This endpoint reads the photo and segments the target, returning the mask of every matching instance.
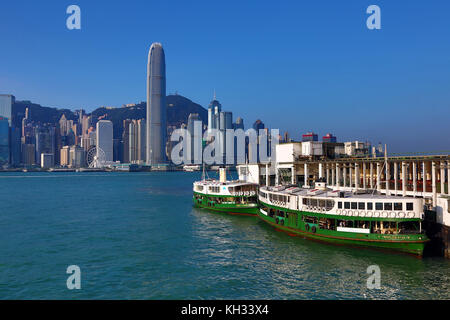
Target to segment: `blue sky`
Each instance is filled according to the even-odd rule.
[[[92,109],[102,105],[118,106],[145,100],[147,51],[152,42],[161,42],[165,48],[167,68],[167,94],[178,92],[207,108],[215,89],[224,108],[243,118],[247,127],[259,118],[270,127],[288,131],[296,139],[305,131],[313,130],[321,136],[331,131],[342,141],[359,139],[387,143],[391,152],[450,150],[450,24],[448,20],[450,1],[381,1],[377,0],[315,1],[161,1],[19,1],[2,1],[0,8],[0,93],[12,93],[20,100],[30,100],[47,106]],[[67,30],[66,25],[66,9],[72,3],[81,7],[82,30]],[[365,9],[373,3],[381,7],[381,30],[367,30]]]

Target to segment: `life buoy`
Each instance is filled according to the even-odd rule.
[[[316,233],[316,228],[314,225],[311,229],[312,233]]]
[[[374,215],[374,217],[379,217],[380,215],[380,213],[379,212],[375,212]]]
[[[305,224],[305,230],[308,231],[309,231],[310,227],[309,224]]]
[[[360,214],[360,216],[365,217],[366,215],[367,214],[363,211],[361,211]]]
[[[370,217],[372,217],[373,213],[369,211],[368,213],[367,211],[367,216]]]
[[[395,218],[396,217],[396,213],[395,212],[391,212],[390,215],[391,218]]]
[[[401,212],[398,214],[400,218],[403,218],[405,216],[404,212]]]
[[[348,213],[349,216],[352,216],[353,215],[353,211],[351,210],[349,210]]]
[[[343,210],[339,209],[335,212],[337,212],[337,214],[341,214],[341,211]]]

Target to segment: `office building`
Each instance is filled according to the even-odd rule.
[[[153,165],[161,164],[166,162],[166,112],[166,83],[165,56],[163,48],[160,43],[152,43],[148,56],[147,75],[147,115],[146,156],[146,164]]]
[[[108,163],[113,161],[113,123],[108,120],[101,120],[97,122],[96,137],[96,143],[97,147],[104,151],[105,156],[104,160]],[[97,155],[100,159],[100,152],[97,148]]]
[[[9,123],[10,128],[12,124],[12,106],[15,102],[15,98],[13,95],[7,94],[0,94],[0,117],[7,118]]]
[[[9,122],[7,118],[5,117],[0,116],[0,167],[3,166],[8,165],[10,162],[10,147],[9,140],[10,142],[9,135]]]
[[[316,141],[314,142],[318,141],[318,135],[313,132],[309,132],[307,133],[302,135],[302,142],[303,142]]]
[[[40,159],[41,168],[47,168],[45,169],[52,168],[54,165],[54,154],[44,153],[42,153]]]

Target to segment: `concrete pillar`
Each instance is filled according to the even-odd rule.
[[[376,170],[377,176],[376,185],[377,191],[381,191],[381,166],[380,162],[377,162],[377,166]]]
[[[359,189],[360,179],[360,175],[359,164],[357,163],[355,163],[355,189],[357,190]]]
[[[369,167],[370,175],[369,173],[370,179],[370,188],[373,189],[374,185],[373,168],[373,162],[370,162],[370,169]]]
[[[385,167],[385,175],[386,181],[385,183],[386,195],[390,195],[390,163],[387,161],[386,160]]]
[[[440,164],[440,186],[441,184],[440,194],[445,194],[445,165],[443,161],[441,161]]]
[[[367,180],[366,173],[366,164],[364,161],[362,165],[363,165],[363,189],[367,189],[366,178]]]
[[[308,180],[309,175],[308,170],[308,165],[306,162],[304,165],[304,185],[307,186],[308,186],[308,182],[309,178]]]
[[[422,196],[424,196],[426,191],[426,165],[425,160],[422,164],[422,175],[423,187],[422,194],[423,192]]]
[[[343,164],[343,187],[346,187],[346,183],[347,169],[345,164]]]
[[[436,207],[437,205],[437,196],[436,179],[436,162],[434,161],[432,161],[432,184],[433,202],[433,207]]]
[[[332,168],[335,166],[331,166],[331,185],[334,186],[336,185],[336,168]],[[337,168],[337,163],[336,166]]]
[[[319,165],[318,171],[319,169],[319,179],[323,178],[324,177],[323,170],[323,163],[319,162],[318,167]]]
[[[349,187],[352,188],[353,184],[352,178],[353,174],[353,169],[351,163],[349,165]]]
[[[327,185],[330,185],[330,171],[328,162],[326,165],[326,181]]]
[[[447,163],[447,194],[450,195],[450,163],[448,160]]]
[[[416,162],[414,162],[412,163],[413,177],[413,185],[414,197],[416,196],[417,190],[417,166]]]
[[[406,196],[406,177],[407,179],[406,174],[406,163],[404,162],[402,162],[402,195],[405,196]]]
[[[266,171],[266,186],[268,187],[270,183],[269,180],[270,182],[269,178],[270,180],[269,171],[269,166],[267,162],[265,169]]]
[[[398,193],[398,163],[396,162],[393,163],[394,167],[394,185],[395,195],[399,194]]]

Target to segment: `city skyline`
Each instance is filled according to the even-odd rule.
[[[321,134],[332,132],[343,140],[368,139],[374,143],[387,142],[395,152],[448,150],[449,146],[445,139],[446,121],[450,116],[448,80],[450,45],[445,41],[445,10],[450,4],[444,2],[434,6],[424,2],[411,2],[406,8],[400,4],[378,1],[382,11],[382,30],[368,30],[365,25],[367,4],[357,1],[335,4],[329,1],[327,5],[284,2],[280,4],[260,4],[255,12],[252,3],[243,4],[238,11],[234,4],[226,6],[217,3],[189,5],[180,3],[176,6],[157,3],[154,8],[160,11],[151,21],[141,21],[148,9],[148,4],[137,3],[133,8],[108,3],[109,15],[104,17],[102,3],[81,2],[83,25],[80,31],[68,31],[64,25],[65,5],[37,4],[43,21],[31,22],[18,4],[5,4],[7,9],[0,13],[0,32],[11,45],[11,50],[0,52],[0,61],[6,61],[0,81],[2,92],[49,106],[64,106],[92,111],[95,106],[125,104],[145,100],[145,71],[142,67],[150,42],[161,41],[169,54],[167,93],[177,92],[206,107],[215,88],[219,99],[230,110],[250,122],[260,118],[270,127],[288,131],[297,140],[303,132],[312,130]],[[38,48],[31,59],[11,37],[14,33]],[[427,130],[420,130],[424,110],[430,111]],[[105,23],[121,41],[113,41],[105,27]],[[41,36],[51,29],[55,40]],[[217,14],[210,16],[201,6],[206,6]],[[193,19],[179,16],[178,12],[184,12]],[[170,18],[174,13],[179,19],[174,23]],[[128,24],[118,24],[121,18],[126,18]],[[114,77],[110,70],[111,65],[116,66]],[[93,40],[100,37],[104,40],[97,44]],[[182,24],[184,33],[177,31]],[[43,63],[35,64],[37,58]]]

